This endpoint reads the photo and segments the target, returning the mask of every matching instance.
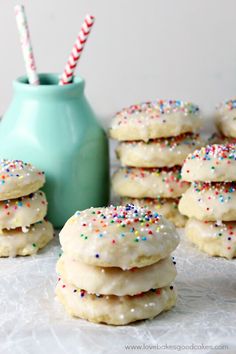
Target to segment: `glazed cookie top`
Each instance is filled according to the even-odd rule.
[[[216,116],[216,124],[218,128],[225,136],[232,137],[236,138],[236,98],[233,98],[222,103],[217,107]]]
[[[218,221],[212,222],[204,221],[206,222],[199,221],[195,219],[189,219],[186,225],[186,232],[189,238],[193,240],[195,244],[200,245],[202,249],[207,246],[206,252],[210,254],[210,255],[226,257],[226,258],[231,259],[236,256],[236,222],[226,222]]]
[[[235,114],[236,110],[236,98],[232,98],[232,99],[225,100],[225,101],[220,103],[216,108],[216,117],[218,118],[226,116],[231,114]]]
[[[194,182],[188,190],[183,194],[179,204],[179,209],[181,214],[185,215],[190,218],[192,217],[198,220],[207,221],[223,220],[221,221],[232,221],[236,220],[236,182],[230,182],[227,183],[223,182],[214,182],[210,183],[202,182]]]
[[[12,160],[2,159],[0,162],[0,200],[12,199],[27,195],[34,192],[43,186],[45,182],[45,177],[44,173],[36,168],[30,164],[19,160]]]
[[[13,229],[19,227],[23,228],[30,225],[40,221],[44,218],[47,212],[47,202],[45,194],[41,190],[31,194],[24,197],[20,197],[16,199],[12,199],[8,200],[0,201],[0,234],[2,229]]]
[[[193,132],[201,126],[199,108],[192,103],[178,100],[158,100],[156,101],[152,101],[130,106],[117,113],[113,119],[110,130],[110,136],[121,141],[130,140],[142,140],[147,141],[150,139],[175,136],[188,132]]]
[[[120,142],[116,150],[117,157],[119,158],[122,166],[139,167],[144,167],[148,168],[157,167],[171,167],[177,165],[182,165],[184,160],[189,153],[200,147],[204,145],[203,139],[200,138],[199,134],[189,133],[185,133],[178,136],[167,138],[161,138],[149,140],[148,142],[140,141],[128,141]]]
[[[154,263],[168,256],[177,246],[179,242],[179,237],[173,225],[157,213],[150,210],[144,207],[138,207],[128,203],[126,206],[112,206],[105,208],[91,208],[81,212],[77,212],[69,219],[60,233],[60,241],[64,252],[84,263],[97,266],[110,267],[118,267],[124,269],[130,269],[134,267],[143,267]]]
[[[220,182],[227,182],[236,181],[236,144],[231,144],[221,145],[215,144],[213,145],[208,145],[199,149],[188,155],[183,166],[182,171],[182,180],[193,182],[193,181]]]
[[[117,195],[125,197],[142,198],[155,198],[159,197],[164,198],[175,198],[181,196],[183,192],[185,192],[189,185],[189,183],[181,179],[181,166],[175,166],[172,168],[135,168],[123,167],[119,169],[113,174],[112,179],[112,186],[114,191]]]
[[[218,107],[219,110],[224,109],[222,110],[227,109],[229,111],[231,111],[235,109],[236,109],[236,98],[231,99],[224,101],[226,102],[221,103]]]
[[[121,296],[129,295],[133,296],[133,295],[148,291],[153,288],[160,288],[169,285],[174,279],[176,276],[175,260],[174,262],[170,256],[150,266],[128,270],[125,271],[117,267],[100,267],[88,265],[75,260],[64,254],[58,260],[56,268],[58,275],[67,282],[74,285],[77,288],[83,289],[87,291],[91,294],[101,294]]]

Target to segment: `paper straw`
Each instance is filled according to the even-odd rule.
[[[60,79],[59,84],[61,85],[65,85],[71,83],[73,80],[74,73],[76,69],[76,67],[80,58],[84,47],[91,30],[94,23],[95,19],[94,17],[90,15],[86,15],[86,16],[80,31],[73,47],[63,73]]]
[[[39,81],[38,74],[37,74],[35,61],[32,46],[31,44],[29,30],[26,16],[24,6],[22,5],[16,5],[15,8],[15,12],[17,25],[20,37],[20,40],[24,59],[29,83],[33,85],[39,85]]]

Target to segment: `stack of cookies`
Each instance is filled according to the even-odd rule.
[[[125,206],[111,206],[107,208],[93,208],[77,213],[68,220],[61,232],[60,237],[63,253],[57,264],[57,271],[59,275],[59,280],[56,290],[57,297],[64,305],[67,311],[72,315],[94,322],[99,322],[116,325],[122,325],[142,319],[152,318],[162,312],[169,309],[175,304],[176,296],[172,283],[177,274],[170,253],[178,246],[179,238],[172,224],[156,213],[144,208],[129,204]]]
[[[46,245],[53,238],[53,227],[49,222],[44,220],[47,210],[47,201],[44,193],[38,190],[45,184],[45,178],[44,173],[40,171],[31,165],[18,160],[4,160],[0,160],[0,257],[16,256],[19,255],[23,256],[35,254],[38,250]]]
[[[182,177],[184,180],[192,183],[190,188],[184,193],[180,201],[179,206],[180,212],[190,218],[186,225],[186,234],[189,239],[199,247],[199,249],[204,251],[210,255],[225,257],[230,259],[236,256],[236,145],[232,144],[220,145],[217,144],[213,145],[209,145],[196,151],[188,156],[183,166],[182,173]]]
[[[186,220],[178,211],[178,201],[183,192],[188,188],[189,184],[181,180],[180,170],[183,162],[187,155],[195,149],[203,144],[198,134],[194,134],[200,128],[200,121],[199,108],[195,105],[191,103],[179,101],[165,101],[161,100],[132,106],[117,113],[112,122],[110,130],[110,136],[120,142],[116,151],[122,166],[113,176],[113,189],[115,193],[122,198],[121,203],[124,204],[128,202],[154,209],[171,221],[178,227],[184,226]]]

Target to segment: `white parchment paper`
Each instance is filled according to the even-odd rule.
[[[119,327],[92,324],[83,320],[70,318],[65,312],[60,303],[55,299],[54,290],[56,282],[55,264],[60,252],[59,240],[55,238],[48,247],[35,256],[10,259],[0,259],[0,353],[8,354],[75,353],[120,353],[194,353],[198,354],[207,353],[236,353],[236,260],[230,261],[218,258],[211,258],[200,252],[183,240],[175,253],[177,264],[178,276],[176,280],[176,285],[179,295],[176,307],[172,310],[159,316],[153,320],[143,321],[129,326]],[[219,350],[213,346],[227,345],[229,349]],[[210,347],[196,348],[201,345]],[[193,348],[183,347],[188,345]],[[126,346],[134,346],[127,349]]]

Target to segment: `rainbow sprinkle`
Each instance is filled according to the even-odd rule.
[[[211,191],[212,195],[213,196],[208,196],[208,200],[210,200],[214,198],[214,200],[218,200],[219,203],[229,202],[232,199],[231,194],[236,192],[236,182],[214,182],[210,183],[206,182],[194,182],[192,185],[194,189],[194,191],[200,194],[204,193],[206,191]],[[197,200],[200,202],[201,200],[202,199]]]
[[[236,98],[232,99],[231,99],[224,102],[225,107],[230,111],[234,109],[236,109]]]
[[[186,158],[186,162],[188,160],[192,160],[194,159],[204,161],[211,161],[212,159],[220,161],[224,160],[228,160],[229,162],[233,160],[236,160],[236,146],[235,144],[231,144],[221,145],[216,144],[212,145],[208,145],[199,149],[196,150]]]
[[[35,167],[28,163],[26,163],[20,160],[13,160],[1,159],[0,162],[0,185],[4,185],[8,179],[16,178],[17,179],[21,179],[27,177],[32,172],[33,172],[40,176],[44,176],[44,172],[42,171],[37,170]]]
[[[92,208],[82,212],[76,212],[74,216],[69,221],[73,223],[76,218],[81,228],[87,230],[88,234],[94,233],[99,240],[106,236],[111,237],[111,246],[115,248],[118,240],[114,239],[114,234],[110,235],[108,229],[111,224],[118,227],[119,232],[118,235],[118,239],[122,239],[126,237],[131,237],[135,243],[144,242],[156,235],[164,226],[159,214],[144,207],[136,206],[133,204],[127,204],[124,206],[111,206],[105,209],[97,209]],[[79,235],[85,241],[89,239],[89,236],[84,232]],[[95,253],[94,255],[95,259],[100,257],[100,253]],[[156,225],[155,234],[153,232],[153,226]],[[91,215],[92,217],[91,222],[87,223]]]
[[[153,101],[149,101],[138,104],[135,104],[118,112],[116,115],[130,115],[144,113],[153,113],[155,118],[157,118],[164,114],[168,114],[178,112],[182,112],[186,115],[197,115],[199,112],[199,107],[196,105],[190,102],[186,102],[179,100],[155,100]]]

